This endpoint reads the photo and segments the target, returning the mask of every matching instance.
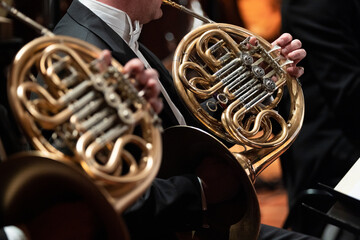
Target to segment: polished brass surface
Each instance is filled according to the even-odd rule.
[[[44,153],[49,153],[64,162],[74,163],[85,171],[102,190],[116,211],[120,213],[145,191],[155,177],[160,166],[161,152],[161,142],[159,126],[156,115],[150,110],[148,105],[134,88],[129,79],[121,74],[121,66],[113,59],[112,66],[103,72],[96,68],[97,60],[101,51],[90,44],[73,38],[54,35],[34,24],[45,36],[34,40],[22,48],[15,58],[8,81],[10,102],[15,116],[34,147]],[[234,224],[230,233],[230,239],[257,239],[260,223],[258,204],[252,184],[258,174],[285,151],[295,139],[300,130],[303,121],[304,103],[302,91],[297,79],[292,78],[284,71],[289,62],[281,57],[277,48],[273,48],[268,42],[242,28],[227,24],[214,23],[206,19],[207,24],[188,33],[179,45],[175,54],[173,69],[173,76],[177,90],[194,115],[215,135],[235,144],[241,144],[246,149],[239,153],[232,153],[214,138],[208,142],[215,142],[213,148],[221,148],[230,162],[239,162],[245,174],[244,183],[245,193],[251,196],[240,225]],[[283,117],[275,110],[285,90],[289,92],[291,99],[289,117]],[[249,37],[256,37],[258,44],[249,44]],[[189,10],[181,10],[198,17]],[[213,137],[202,137],[205,142]],[[167,4],[173,5],[171,1],[163,1]],[[207,149],[205,144],[200,150]]]
[[[139,94],[128,78],[121,73],[122,66],[113,60],[111,66],[104,72],[96,71],[93,66],[101,51],[85,42],[73,38],[62,36],[45,36],[34,40],[23,47],[16,56],[13,63],[9,79],[9,95],[11,106],[16,117],[34,147],[41,151],[53,153],[65,159],[77,162],[96,181],[105,186],[113,196],[117,198],[114,204],[117,210],[121,212],[130,202],[128,198],[133,194],[132,199],[136,198],[145,189],[155,176],[160,163],[161,151],[160,130],[156,115],[151,111],[149,106]],[[132,152],[131,148],[135,149],[137,153]],[[141,183],[146,183],[144,187]]]
[[[29,140],[36,149],[43,153],[50,153],[65,163],[73,162],[92,178],[99,187],[106,190],[108,200],[119,214],[144,192],[154,179],[160,166],[162,152],[161,135],[161,121],[143,97],[144,92],[139,92],[135,87],[135,80],[128,77],[122,73],[122,67],[116,60],[112,59],[111,66],[105,66],[99,58],[102,51],[94,46],[81,40],[65,36],[56,36],[47,29],[36,23],[2,1],[1,3],[12,14],[45,35],[26,44],[15,56],[8,79],[8,94],[12,109],[16,119]]]
[[[241,145],[244,150],[240,152],[230,152],[247,174],[251,183],[255,182],[256,178],[262,171],[287,150],[296,138],[302,126],[304,115],[304,99],[302,90],[298,80],[287,73],[285,68],[294,63],[281,55],[280,46],[273,46],[263,38],[252,33],[246,29],[229,24],[221,23],[215,23],[205,18],[204,24],[188,33],[178,45],[173,58],[172,73],[177,91],[193,115],[214,135],[234,144]],[[286,91],[290,95],[288,114],[282,114],[277,111],[277,107]],[[201,16],[194,12],[168,0],[162,2],[174,7],[201,20]],[[258,230],[254,229],[253,234],[247,234],[246,239],[257,239]],[[252,226],[259,226],[260,218],[253,220]],[[203,146],[203,152],[210,148]]]
[[[172,70],[175,85],[178,92],[195,117],[213,134],[231,143],[242,145],[245,149],[238,157],[247,159],[245,165],[251,164],[246,168],[252,181],[267,166],[287,149],[295,139],[302,126],[304,111],[304,100],[302,90],[298,80],[287,73],[285,68],[293,62],[280,55],[280,47],[273,46],[261,37],[255,35],[243,28],[229,24],[210,22],[191,31],[180,42],[174,55]],[[281,115],[276,109],[283,96],[285,89],[289,93],[291,100],[288,117]],[[165,4],[181,9],[176,3],[166,0]],[[188,9],[184,11],[198,18],[197,14]]]
[[[45,152],[33,151],[24,152],[13,154],[0,164],[0,226],[16,226],[23,232],[26,237],[21,239],[94,239],[94,236],[100,236],[104,239],[113,240],[130,240],[125,223],[120,214],[116,212],[106,198],[107,193],[97,186],[88,175],[72,162],[65,164],[63,160],[56,155]]]

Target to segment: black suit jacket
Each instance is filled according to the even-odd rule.
[[[177,176],[166,180],[156,179],[149,190],[131,207],[123,214],[131,233],[132,239],[150,239],[156,235],[156,239],[169,239],[168,232],[195,228],[202,224],[200,186],[195,175],[186,175],[184,176]],[[71,5],[67,12],[54,29],[54,33],[58,35],[66,35],[81,39],[102,49],[108,49],[112,52],[112,56],[123,65],[131,59],[137,57],[124,41],[107,25],[92,12],[76,0]],[[159,72],[160,80],[170,96],[176,96],[176,91],[173,85],[171,76],[162,64],[160,60],[156,57],[146,48],[140,43],[140,50],[151,66]],[[164,98],[164,109],[160,115],[164,128],[178,124],[176,119]],[[173,97],[173,101],[184,115],[186,121],[192,125],[197,125],[196,121],[192,118],[180,99]]]
[[[60,35],[66,35],[81,39],[98,47],[101,49],[108,49],[111,51],[114,58],[124,65],[132,58],[138,58],[135,54],[124,41],[121,37],[120,37],[104,22],[78,1],[73,1],[66,14],[57,25],[54,30],[54,33]],[[177,95],[176,90],[174,87],[172,78],[168,71],[157,57],[142,44],[140,42],[139,49],[152,67],[157,70],[160,76],[160,80],[172,100],[184,116],[187,124],[198,127],[202,127],[187,109],[182,101]],[[179,124],[164,98],[164,109],[160,114],[164,127],[165,128]]]
[[[360,121],[359,107],[360,75],[360,2],[356,0],[341,1],[323,0],[283,0],[282,5],[282,20],[283,32],[288,32],[302,41],[304,49],[308,52],[306,58],[299,63],[306,69],[304,75],[300,78],[305,98],[305,115],[303,127],[298,137],[291,147],[282,156],[283,174],[289,195],[290,205],[294,205],[296,201],[301,195],[302,191],[309,188],[318,188],[318,182],[334,187],[360,156],[360,129],[357,125]],[[309,229],[315,229],[314,225],[309,221],[302,219],[303,223],[309,222]],[[293,217],[301,220],[298,216]]]

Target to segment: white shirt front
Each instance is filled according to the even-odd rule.
[[[142,27],[139,23],[139,21],[132,22],[129,16],[125,12],[113,7],[95,0],[78,0],[88,8],[96,15],[101,19],[121,37],[129,46],[133,50],[136,55],[144,64],[146,68],[152,68],[148,62],[139,50],[138,38],[139,39]],[[162,94],[172,110],[177,120],[180,125],[186,125],[185,119],[170,98],[165,89],[159,80],[158,81],[160,85]]]

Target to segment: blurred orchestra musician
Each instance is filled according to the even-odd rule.
[[[137,41],[139,36],[142,25],[153,20],[162,17],[161,0],[136,0],[131,1],[123,0],[106,0],[102,1],[90,0],[74,0],[68,9],[67,13],[54,30],[56,34],[63,34],[83,39],[101,48],[112,50],[113,57],[123,64],[133,58],[139,58],[143,60],[146,68],[153,68],[158,71],[160,80],[164,87],[162,94],[164,98],[164,110],[160,116],[163,120],[164,127],[181,124],[190,124],[197,125],[192,117],[188,115],[186,110],[174,91],[171,76],[158,58]],[[202,201],[201,190],[203,186],[196,175],[186,176],[176,176],[168,180],[155,179],[153,186],[124,214],[133,239],[172,239],[168,236],[176,229],[202,228]],[[293,232],[262,225],[260,239],[309,239],[313,238]],[[276,40],[279,45],[290,48],[286,55],[290,54],[294,59],[299,61],[305,57],[305,51],[298,45],[298,41],[294,42],[290,35],[285,35]],[[295,76],[299,76],[303,73],[301,68],[294,67],[290,73]],[[217,179],[226,181],[221,176],[222,172],[216,172]],[[237,189],[236,184],[223,184],[227,187]],[[130,33],[116,27],[120,25],[127,30],[131,29]],[[122,18],[122,20],[111,18],[111,14]],[[208,196],[207,200],[217,201]],[[101,29],[91,28],[100,25]],[[208,189],[204,188],[206,198]],[[110,13],[107,17],[105,13]],[[214,198],[219,199],[219,195]],[[229,196],[220,196],[224,198]],[[224,169],[230,173],[228,169]]]
[[[139,36],[142,25],[161,17],[162,13],[161,8],[162,1],[102,1],[82,0],[73,2],[64,18],[59,23],[55,29],[55,33],[59,34],[68,35],[83,39],[102,48],[108,48],[113,51],[113,55],[120,63],[124,63],[130,59],[136,57],[143,59],[146,67],[154,67],[159,73],[161,82],[168,93],[162,92],[163,96],[169,95],[170,99],[164,96],[164,109],[160,116],[162,119],[165,128],[172,125],[176,125],[183,122],[181,115],[186,119],[187,124],[198,125],[187,112],[180,100],[176,99],[171,77],[160,61],[141,44],[137,40]],[[170,179],[171,185],[167,181],[156,179],[153,186],[147,194],[124,214],[126,220],[133,238],[138,239],[147,238],[141,234],[149,236],[166,238],[166,235],[170,233],[166,231],[175,228],[181,229],[196,225],[201,226],[201,222],[193,222],[201,219],[198,214],[201,212],[201,203],[200,198],[196,199],[200,192],[199,182],[191,176],[180,176]],[[157,201],[157,205],[162,205],[159,210],[165,206],[172,214],[163,212],[160,216],[153,216],[157,213],[150,210],[155,206],[153,201],[157,194],[154,192],[161,191],[159,185],[167,189],[168,193],[162,198],[170,198],[178,209],[168,208],[164,205]],[[187,201],[189,206],[180,206],[176,198],[179,194],[188,197],[195,198],[193,202]],[[292,42],[291,36],[283,36],[278,43],[284,46]],[[261,236],[271,238],[271,234],[267,235],[271,231],[263,230]],[[300,50],[296,58],[302,59],[305,55],[305,51]],[[295,68],[293,74],[297,76],[302,74],[301,69]],[[171,216],[178,216],[178,219],[162,219],[162,217]],[[115,15],[124,20],[122,21],[116,20],[109,17]],[[189,212],[191,205],[197,202],[198,206]],[[289,52],[298,50],[295,44]],[[286,232],[289,237],[296,233]],[[200,212],[196,211],[189,215],[187,215],[197,208]],[[176,188],[171,189],[172,184]],[[102,26],[100,29],[95,26]],[[179,113],[176,108],[180,109]]]

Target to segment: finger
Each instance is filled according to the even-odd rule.
[[[294,65],[295,65],[299,62],[306,57],[307,53],[306,54],[306,50],[302,49],[299,49],[295,50],[291,52],[287,55],[287,58],[294,61]]]
[[[160,90],[160,87],[158,83],[157,82],[158,76],[159,78],[158,73],[156,70],[152,69],[146,69],[141,72],[137,73],[135,77],[138,83],[138,89],[141,90],[144,88],[147,88],[149,84],[149,80],[151,79],[154,80],[150,82],[150,85],[153,86],[153,84],[157,85]]]
[[[293,38],[291,34],[287,33],[284,33],[272,43],[273,47],[275,45],[281,46],[279,47],[283,47],[285,46],[291,42]]]
[[[132,59],[126,63],[124,67],[123,68],[123,72],[124,74],[128,74],[133,77],[140,73],[144,71],[145,68],[143,63],[138,59],[136,58],[137,59]]]
[[[282,54],[285,56],[293,51],[301,48],[302,46],[302,44],[300,40],[296,39],[292,41],[288,44],[282,48]]]
[[[249,43],[254,46],[258,45],[257,44],[257,38],[253,37],[250,37]]]
[[[160,86],[155,78],[149,78],[147,81],[147,82],[143,89],[145,92],[145,98],[148,99],[154,98],[159,96],[160,92]]]
[[[100,55],[100,59],[107,65],[110,65],[112,57],[111,54],[112,53],[108,50],[103,50]]]
[[[149,100],[148,101],[152,107],[153,109],[156,113],[160,113],[163,108],[163,102],[161,98],[153,98]]]
[[[160,90],[160,85],[158,82],[158,74],[156,70],[152,69],[147,69],[141,74],[136,78],[138,78],[140,82],[146,83],[142,86],[140,86],[144,92],[144,97],[150,104],[156,113],[158,113],[162,110],[163,106],[163,104],[162,100],[159,96],[161,89]]]
[[[108,68],[111,63],[112,55],[111,57],[111,52],[108,50],[103,50],[100,54],[98,58],[92,63],[96,64],[94,66],[99,72],[103,72]]]
[[[288,66],[287,71],[291,76],[298,78],[301,77],[304,73],[304,68],[302,67],[289,67]]]

